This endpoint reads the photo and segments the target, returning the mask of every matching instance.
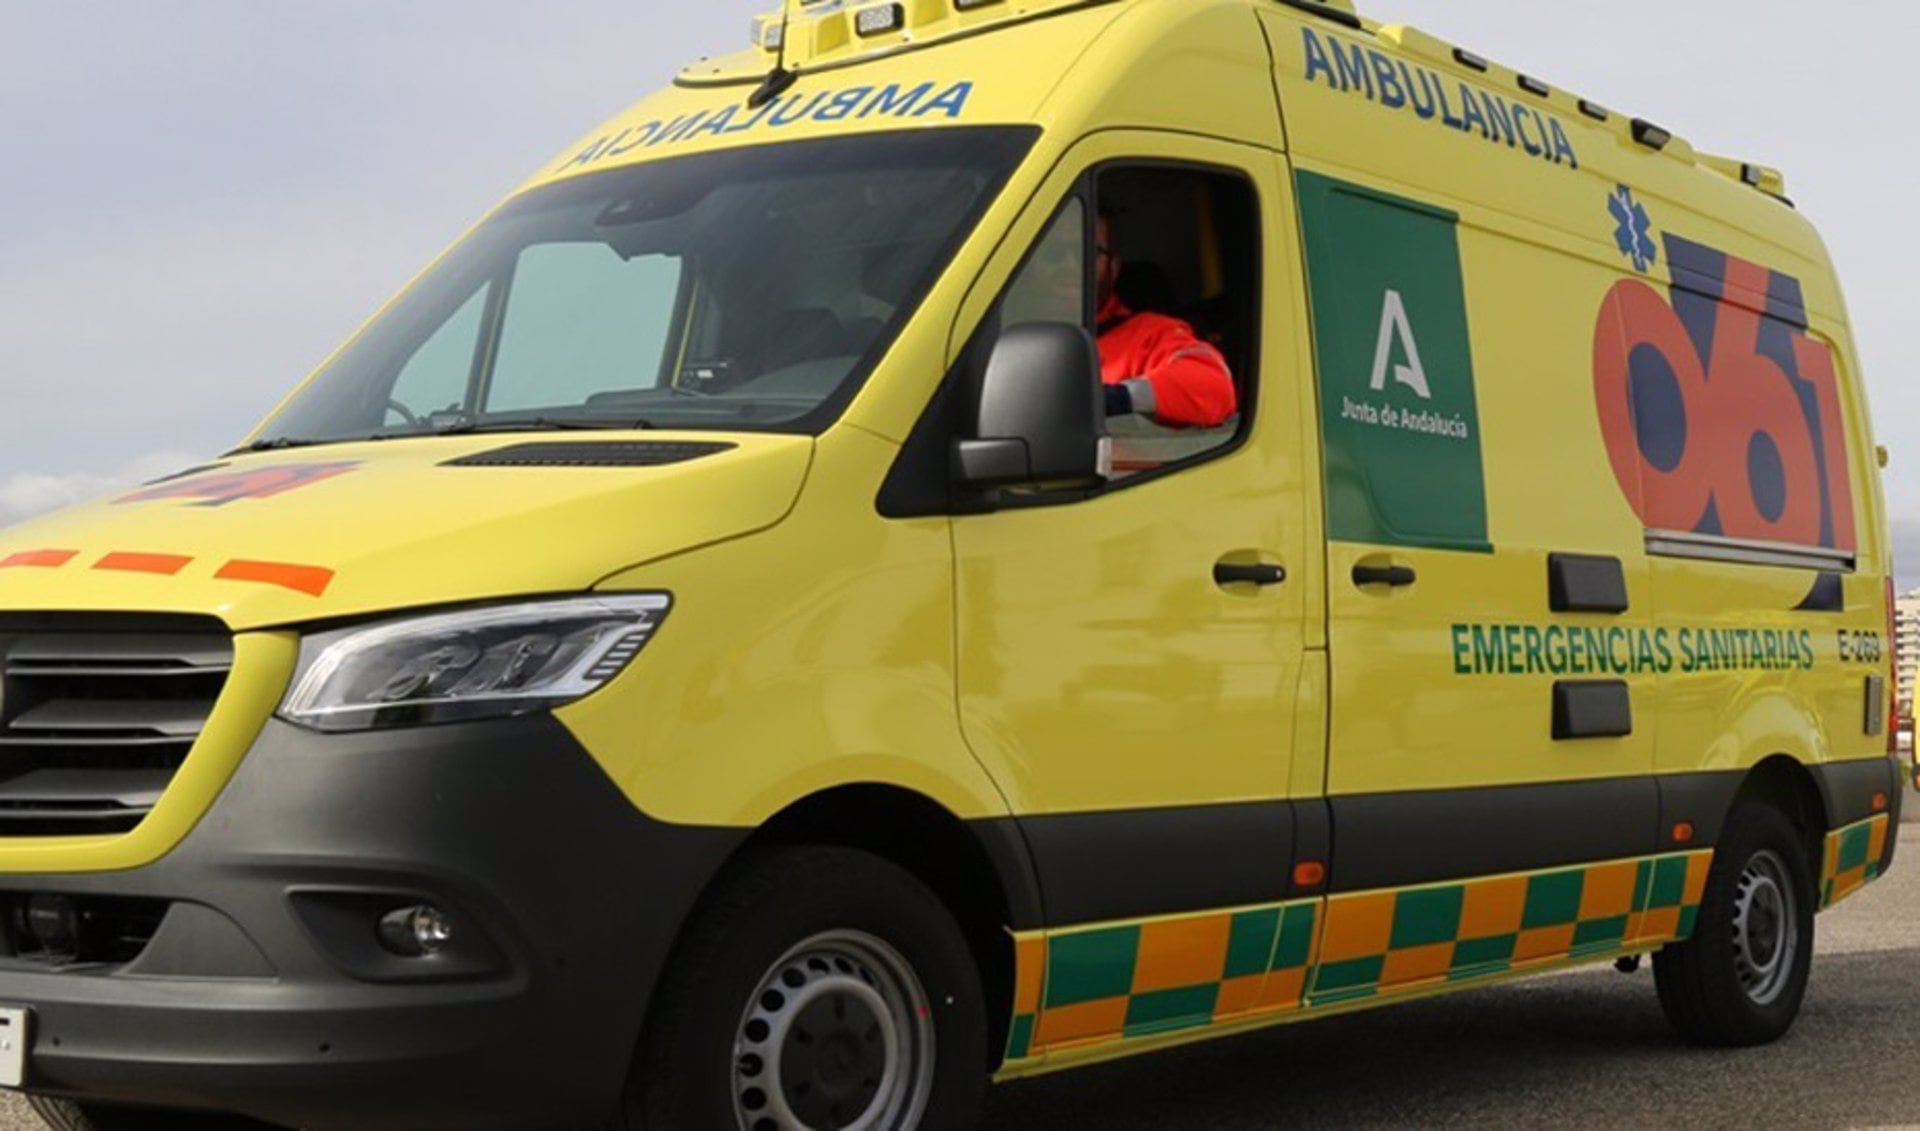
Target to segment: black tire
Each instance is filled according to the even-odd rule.
[[[765,851],[734,869],[702,903],[670,960],[626,1091],[624,1126],[652,1131],[759,1131],[805,1127],[827,1131],[867,1111],[892,1110],[888,1131],[939,1131],[972,1127],[978,1118],[987,1076],[987,1022],[978,969],[958,924],[937,896],[906,871],[869,853],[810,845]],[[907,1008],[882,1008],[896,999]],[[890,1074],[881,1065],[907,1066]]]
[[[1748,1047],[1774,1042],[1792,1028],[1807,989],[1814,946],[1815,883],[1804,839],[1785,815],[1768,805],[1745,804],[1735,807],[1717,847],[1692,938],[1659,951],[1654,958],[1655,981],[1663,1011],[1682,1037],[1695,1044],[1717,1047]]]
[[[270,1126],[242,1117],[168,1110],[115,1107],[77,1103],[70,1100],[29,1094],[28,1103],[53,1131],[259,1131]]]

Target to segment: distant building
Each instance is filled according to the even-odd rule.
[[[1896,599],[1896,629],[1895,650],[1898,693],[1903,723],[1906,729],[1912,729],[1916,672],[1920,667],[1920,588]]]

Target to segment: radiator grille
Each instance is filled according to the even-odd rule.
[[[196,742],[232,669],[232,638],[215,622],[115,622],[106,618],[42,619],[27,628],[13,628],[0,621],[0,836],[94,835],[130,831],[153,809]]]

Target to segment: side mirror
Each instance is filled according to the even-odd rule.
[[[1091,334],[1083,327],[1061,323],[1034,323],[1009,327],[997,341],[978,389],[975,438],[955,440],[952,471],[957,485],[978,489],[1024,484],[1083,485],[1103,480],[1110,463],[1110,442],[1104,434],[1105,414],[1097,346]]]

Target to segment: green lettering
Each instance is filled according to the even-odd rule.
[[[1526,674],[1539,674],[1545,670],[1542,654],[1543,636],[1541,629],[1537,626],[1529,625],[1524,628],[1526,656]]]
[[[1545,643],[1549,672],[1556,675],[1568,672],[1569,660],[1566,630],[1561,626],[1555,625],[1548,628],[1545,633]]]
[[[1482,674],[1491,674],[1504,670],[1499,666],[1504,658],[1500,651],[1497,630],[1485,625],[1474,625],[1471,629],[1476,671]]]

